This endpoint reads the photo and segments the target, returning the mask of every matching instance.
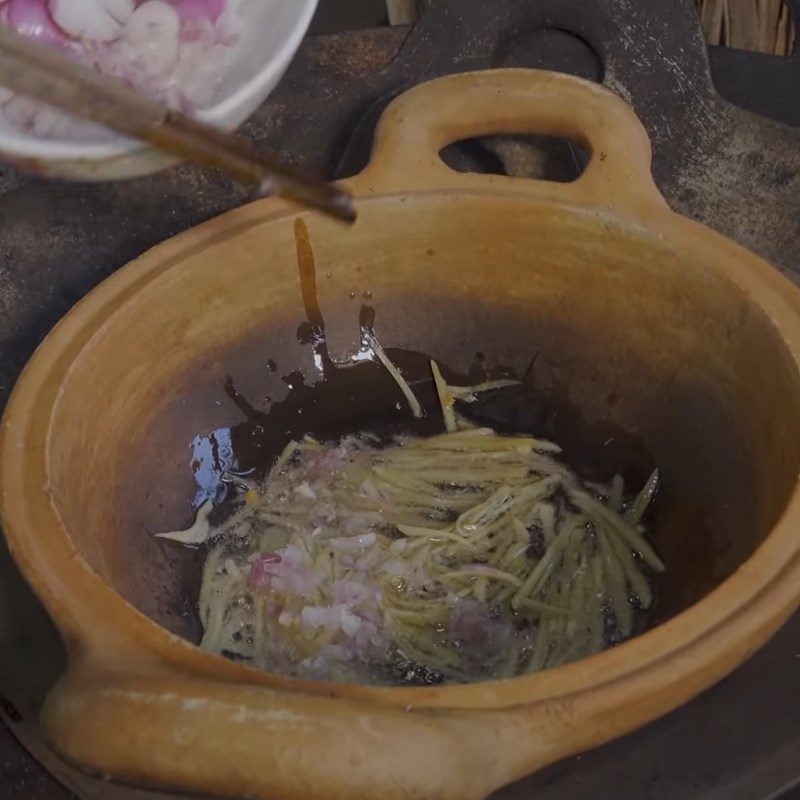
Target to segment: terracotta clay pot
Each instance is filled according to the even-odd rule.
[[[192,435],[241,422],[241,411],[221,389],[228,375],[251,404],[282,386],[277,375],[300,369],[310,382],[315,374],[312,353],[295,335],[306,314],[297,270],[295,208],[272,199],[250,205],[166,242],[115,274],[77,306],[39,348],[16,388],[3,420],[1,515],[16,561],[60,627],[69,648],[70,668],[48,697],[42,721],[52,747],[76,764],[117,780],[229,797],[276,798],[478,798],[551,762],[621,735],[685,702],[750,656],[794,610],[800,598],[800,295],[764,261],[722,237],[671,212],[652,184],[648,137],[628,105],[599,86],[550,72],[503,71],[454,76],[415,88],[391,104],[380,124],[371,165],[350,183],[359,197],[360,218],[352,228],[303,213],[316,261],[316,292],[334,357],[355,353],[359,340],[357,293],[370,292],[383,345],[425,352],[465,372],[478,349],[487,361],[524,371],[534,353],[544,423],[585,441],[614,468],[631,474],[656,463],[664,475],[653,535],[668,568],[660,587],[655,628],[616,648],[568,666],[508,681],[461,686],[392,689],[291,681],[203,652],[191,642],[183,550],[153,540],[151,533],[187,524],[192,490],[186,447]],[[578,181],[562,184],[451,172],[438,157],[445,144],[468,137],[512,131],[572,137],[590,149],[592,160]],[[614,464],[617,441],[635,440],[637,457]],[[345,398],[329,412],[347,414]]]

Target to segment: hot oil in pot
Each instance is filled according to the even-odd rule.
[[[298,340],[311,347],[321,380],[309,386],[300,372],[287,375],[288,395],[265,412],[249,402],[229,379],[224,390],[246,420],[214,435],[216,444],[198,472],[200,491],[219,502],[199,593],[203,646],[266,669],[315,679],[412,684],[493,679],[558,665],[612,645],[642,630],[653,604],[653,578],[662,565],[643,535],[639,518],[626,522],[634,507],[617,479],[609,484],[611,460],[642,481],[647,457],[635,440],[618,430],[592,430],[558,391],[537,392],[535,363],[519,382],[509,385],[505,369],[488,370],[478,353],[466,379],[420,352],[381,349],[375,337],[375,311],[365,304],[360,311],[362,347],[349,364],[335,364],[327,349],[324,320],[317,300],[314,255],[304,223],[298,219],[295,229],[301,290],[307,319],[298,329]],[[446,399],[466,384],[478,385],[472,395]],[[564,443],[562,460],[544,438]],[[583,483],[565,464],[580,467]]]

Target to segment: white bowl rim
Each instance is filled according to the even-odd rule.
[[[234,92],[212,107],[198,111],[193,117],[221,128],[233,128],[245,120],[230,120],[230,113],[238,107],[250,105],[255,97],[264,92],[264,87],[279,80],[304,38],[318,5],[318,0],[289,0],[302,9],[297,22],[291,33],[257,73]],[[31,137],[23,133],[4,131],[0,135],[0,152],[12,157],[39,159],[46,161],[74,161],[95,162],[127,156],[147,147],[134,139],[120,137],[108,142],[70,142]]]

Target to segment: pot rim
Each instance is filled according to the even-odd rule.
[[[800,601],[800,487],[794,490],[779,520],[747,561],[703,599],[664,623],[610,650],[554,669],[500,681],[436,687],[385,687],[315,682],[281,677],[208,653],[169,632],[134,608],[89,566],[78,553],[49,494],[47,454],[52,416],[71,365],[117,312],[136,296],[136,292],[197,251],[254,227],[295,218],[296,210],[287,203],[265,199],[196,227],[190,240],[184,233],[156,247],[112,275],[74,307],[45,340],[27,365],[12,394],[0,429],[0,515],[13,556],[64,634],[72,658],[79,654],[104,667],[99,644],[119,658],[118,647],[131,653],[131,671],[141,670],[143,663],[186,675],[405,708],[498,709],[591,692],[616,681],[644,681],[649,673],[661,684],[673,684],[699,664],[713,660],[720,649],[735,653],[752,646],[753,631],[762,631],[762,642]],[[519,198],[522,203],[557,206],[572,213],[588,214],[642,236],[654,236],[735,284],[770,321],[800,371],[800,294],[790,282],[759,257],[709,229],[661,207],[649,208],[644,221],[546,197],[541,190],[536,197]],[[391,202],[397,194],[366,194],[355,180],[363,204]],[[491,190],[460,192],[460,197],[518,196],[494,186]],[[439,191],[424,191],[417,194],[435,198]]]

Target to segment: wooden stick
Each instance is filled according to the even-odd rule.
[[[338,188],[310,178],[257,150],[248,142],[235,134],[225,132],[169,109],[129,88],[119,81],[106,77],[87,67],[69,60],[53,49],[31,41],[4,26],[0,26],[0,84],[12,90],[105,125],[121,133],[137,138],[184,160],[219,168],[240,180],[256,185],[264,195],[273,194],[294,200],[350,222],[355,218],[352,197]]]

